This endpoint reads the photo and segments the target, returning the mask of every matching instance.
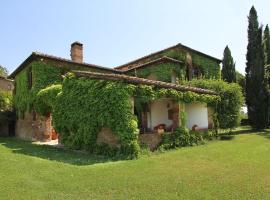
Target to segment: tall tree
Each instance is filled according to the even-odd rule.
[[[6,77],[8,74],[8,72],[6,68],[0,65],[0,76],[2,76]]]
[[[268,81],[268,86],[270,83],[270,37],[269,28],[267,24],[264,31],[263,40],[264,56],[264,62],[266,73],[266,77]]]
[[[252,126],[258,129],[266,128],[268,126],[269,116],[268,118],[269,99],[269,95],[267,85],[267,81],[265,77],[264,58],[263,48],[262,41],[262,27],[259,27],[258,18],[257,13],[254,7],[252,7],[249,14],[248,21],[249,22],[248,29],[248,42],[246,60],[247,58],[246,69],[246,102],[248,110],[248,116]]]
[[[232,82],[236,82],[236,77],[235,64],[233,58],[231,54],[231,52],[228,46],[226,46],[224,50],[222,64],[222,79],[227,82],[232,83]]]

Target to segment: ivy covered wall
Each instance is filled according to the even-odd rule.
[[[52,65],[49,65],[45,63],[39,61],[35,61],[28,66],[18,74],[15,78],[15,87],[14,104],[17,111],[17,113],[20,117],[24,117],[23,116],[26,111],[31,111],[34,105],[36,96],[39,91],[49,85],[54,84],[61,83],[61,69]],[[32,71],[32,87],[29,86],[29,73],[31,73]]]
[[[230,84],[221,80],[193,80],[188,82],[184,84],[191,86],[208,89],[212,90],[218,93],[220,100],[216,106],[216,109],[217,119],[219,123],[219,127],[225,129],[229,128],[233,128],[239,125],[240,119],[240,110],[244,103],[244,99],[241,88],[238,84],[234,83],[230,83]]]
[[[183,64],[179,64],[168,62],[169,63],[165,63],[153,64],[148,66],[141,69],[139,69],[135,72],[134,70],[128,73],[130,75],[139,77],[143,78],[147,78],[151,75],[153,75],[158,79],[156,80],[167,82],[171,82],[172,77],[172,73],[175,73],[176,77],[180,80],[184,80],[186,75],[186,72],[185,67]]]
[[[72,75],[68,75],[63,82],[62,92],[58,94],[52,114],[54,127],[59,134],[61,139],[61,143],[68,147],[75,149],[81,149],[100,154],[109,154],[107,153],[126,155],[132,157],[137,157],[139,152],[139,146],[137,140],[138,129],[137,128],[137,121],[132,112],[132,107],[130,98],[135,89],[135,86],[122,83],[98,80],[93,80],[85,78],[77,78]],[[119,139],[121,146],[120,148],[105,147],[105,145],[97,144],[97,140],[98,134],[103,127],[109,128]]]
[[[208,79],[220,79],[221,77],[220,66],[214,61],[210,59],[204,57],[200,55],[193,53],[192,56],[192,61],[193,67],[197,67],[202,72],[203,76],[203,78]]]
[[[151,86],[141,85],[134,85],[120,82],[101,80],[96,80],[88,78],[80,78],[70,74],[64,79],[62,87],[58,85],[50,86],[42,90],[38,95],[43,99],[47,99],[46,95],[51,98],[53,96],[57,98],[50,101],[43,101],[41,105],[45,108],[52,110],[53,126],[60,135],[61,141],[65,146],[76,149],[81,149],[100,154],[116,154],[125,155],[131,157],[137,157],[140,149],[137,138],[138,132],[137,118],[133,113],[131,98],[132,96],[141,102],[147,102],[162,98],[173,98],[175,101],[188,103],[193,102],[203,102],[209,104],[214,105],[219,101],[219,97],[214,95],[199,94],[192,92],[182,92],[171,89],[159,89]],[[99,133],[104,127],[109,128],[119,139],[121,147],[111,147],[97,143],[97,138]]]
[[[31,63],[16,75],[15,80],[15,87],[14,104],[18,115],[22,118],[26,111],[30,111],[35,108],[36,100],[37,95],[40,90],[45,88],[50,85],[62,83],[62,75],[71,70],[71,69],[82,70],[94,70],[87,67],[78,66],[61,64],[58,62],[49,61],[45,60],[38,60]],[[30,71],[32,74],[32,85],[33,86],[29,87],[29,75]],[[103,70],[95,69],[96,72],[101,72]]]
[[[193,68],[199,69],[202,74],[202,78],[207,79],[220,79],[220,67],[218,62],[205,56],[200,55],[197,53],[189,52],[179,47],[178,48],[174,48],[152,56],[129,66],[134,68],[134,66],[152,61],[165,56],[184,62],[179,68],[179,64],[167,63],[146,66],[146,67],[136,69],[136,73],[138,77],[146,78],[150,73],[157,74],[158,80],[167,82],[171,82],[171,76],[172,71],[176,71],[179,80],[184,80],[187,76],[186,71],[188,60],[187,62],[188,54],[191,56],[191,60]],[[136,75],[133,69],[129,74],[132,75]]]

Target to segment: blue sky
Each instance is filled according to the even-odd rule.
[[[247,0],[242,1],[228,0],[219,1],[215,0],[206,0],[202,1],[190,0],[117,0],[48,0],[44,1],[38,0],[1,0],[0,7],[1,35],[0,40],[0,65],[7,67],[10,73],[34,51],[38,51],[70,59],[70,44],[74,41],[81,41],[84,45],[84,61],[108,67],[116,66],[161,49],[180,43],[216,57],[222,58],[224,47],[229,45],[236,63],[236,69],[244,74],[247,39],[247,16],[252,5],[257,9],[259,20],[264,25],[270,22],[270,1],[264,0],[251,1]]]

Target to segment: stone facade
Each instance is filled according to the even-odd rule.
[[[139,143],[143,145],[146,145],[151,151],[155,150],[160,143],[162,138],[161,135],[162,134],[156,133],[152,133],[154,134],[148,133],[150,134],[140,134],[138,140],[139,138]]]
[[[8,91],[12,92],[14,88],[13,83],[13,81],[9,79],[7,79],[4,77],[0,76],[0,90],[4,91]]]
[[[20,117],[17,121],[15,129],[16,129],[16,136],[22,139],[31,140],[39,140],[43,141],[50,140],[53,130],[53,128],[51,124],[51,117],[50,115],[45,117],[40,116],[34,113],[30,113],[26,112],[24,118],[20,119]]]

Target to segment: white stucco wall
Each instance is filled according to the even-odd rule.
[[[168,110],[171,108],[172,104],[173,103],[169,100],[163,99],[164,100],[159,100],[151,103],[151,109],[150,118],[151,123],[149,124],[151,128],[152,129],[159,124],[164,124],[167,126],[171,126],[173,122],[173,121],[168,119]],[[167,107],[168,104],[170,107]]]
[[[186,103],[185,108],[187,115],[188,128],[191,129],[192,129],[193,126],[196,125],[201,129],[209,128],[208,127],[208,111],[207,106],[206,104],[194,103],[192,104],[187,104]]]

